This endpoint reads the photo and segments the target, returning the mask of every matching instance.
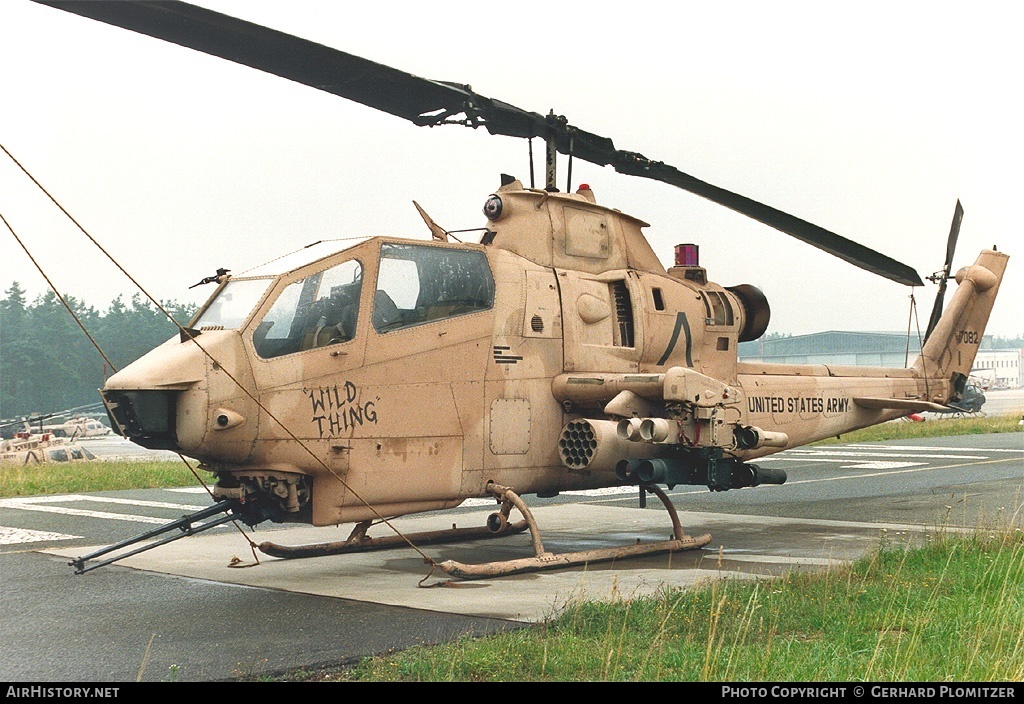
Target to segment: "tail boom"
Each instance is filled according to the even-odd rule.
[[[958,289],[927,340],[912,368],[923,378],[930,381],[929,400],[945,405],[957,400],[965,386],[983,337],[1009,257],[1005,254],[992,250],[983,250],[973,265],[960,269],[956,275]]]

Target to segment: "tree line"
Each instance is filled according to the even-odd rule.
[[[29,303],[20,284],[15,281],[5,292],[5,297],[0,302],[0,418],[14,418],[35,414],[50,413],[98,402],[98,392],[107,377],[114,373],[53,292],[47,292]],[[176,334],[178,328],[150,302],[137,293],[127,302],[119,295],[105,311],[100,311],[71,296],[65,298],[68,304],[115,368],[120,369]],[[195,312],[196,305],[168,301],[160,303],[180,324],[185,325]]]
[[[72,318],[54,293],[48,292],[29,303],[21,286],[15,280],[0,301],[0,420],[36,414],[54,413],[99,401],[98,390],[113,371]],[[71,296],[66,297],[68,304],[116,368],[120,369],[176,334],[177,328],[150,302],[137,293],[126,303],[120,295],[102,312]],[[160,304],[181,324],[185,325],[195,313],[196,305],[167,301]],[[985,336],[982,349],[1024,349],[1024,339]],[[765,340],[792,336],[774,332],[765,336]]]

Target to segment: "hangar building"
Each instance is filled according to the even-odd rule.
[[[904,367],[912,363],[919,353],[921,347],[915,333],[909,340],[905,333],[828,331],[812,334],[772,338],[740,343],[738,353],[741,361],[792,364],[817,364]],[[983,379],[990,388],[1018,388],[1024,386],[1024,349],[990,349],[991,341],[986,337],[975,361],[972,376]]]

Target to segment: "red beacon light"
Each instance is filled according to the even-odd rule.
[[[596,197],[589,184],[581,183],[576,191],[576,195],[581,196],[588,201],[592,203],[596,203]]]
[[[699,267],[699,247],[695,244],[680,244],[675,246],[675,265],[679,267]]]

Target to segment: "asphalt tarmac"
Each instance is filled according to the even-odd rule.
[[[713,542],[699,550],[478,581],[458,581],[435,569],[412,549],[287,561],[252,552],[246,539],[231,527],[215,528],[78,576],[67,560],[209,504],[203,493],[163,490],[0,500],[0,680],[11,682],[205,681],[251,679],[291,669],[335,665],[413,645],[530,626],[554,615],[577,599],[625,598],[671,586],[687,587],[723,578],[757,579],[793,570],[822,570],[869,553],[881,544],[916,544],[942,531],[1023,524],[1024,435],[1018,433],[806,448],[780,453],[774,460],[790,474],[786,485],[717,493],[684,486],[671,493],[686,533],[711,533]],[[541,528],[545,549],[560,552],[668,538],[669,522],[657,499],[639,509],[635,492],[625,488],[528,501]],[[505,538],[422,548],[431,559],[475,562],[533,555],[528,534]],[[469,501],[463,509],[398,519],[395,524],[402,532],[479,525],[492,507]],[[343,539],[350,528],[268,527],[248,537],[290,545]]]

